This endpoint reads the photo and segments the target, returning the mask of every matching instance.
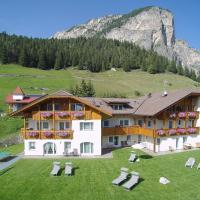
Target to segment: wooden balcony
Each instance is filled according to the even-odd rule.
[[[122,135],[132,135],[137,134],[153,137],[154,133],[154,130],[153,129],[145,128],[135,125],[136,126],[120,127],[114,127],[102,128],[102,135],[105,136]]]
[[[99,115],[97,116],[94,112],[90,111],[54,111],[56,112],[50,111],[36,111],[32,113],[32,116],[33,120],[38,120],[36,121],[43,120],[53,120],[54,118],[55,122],[57,120],[79,120],[83,119],[86,120],[95,119],[99,119]]]
[[[26,132],[24,128],[22,128],[21,131],[21,135],[22,135],[24,139],[73,139],[73,130],[39,130],[41,131],[37,130],[26,130]]]

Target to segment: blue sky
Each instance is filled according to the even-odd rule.
[[[174,15],[176,28],[175,32],[178,39],[183,39],[187,40],[191,47],[200,49],[200,11],[199,13],[200,5],[200,0],[0,0],[0,31],[6,31],[7,33],[11,33],[35,37],[41,37],[45,38],[49,37],[54,33],[65,29],[77,24],[83,23],[92,18],[109,14],[122,14],[141,7],[152,5],[160,6],[168,9],[172,11]]]

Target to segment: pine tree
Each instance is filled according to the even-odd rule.
[[[95,95],[95,90],[93,85],[91,81],[90,80],[87,84],[87,91],[86,96],[89,97],[94,97]]]
[[[1,63],[3,64],[7,64],[8,62],[8,57],[7,50],[5,46],[3,46],[1,50],[0,55]]]
[[[56,57],[54,68],[54,69],[58,70],[63,68],[64,66],[64,60],[62,52],[58,51],[60,52],[57,52]]]
[[[29,60],[27,52],[25,48],[22,48],[19,55],[19,64],[23,66],[29,66]]]
[[[47,69],[46,60],[46,55],[44,50],[41,50],[39,54],[38,68],[43,69],[43,70]]]

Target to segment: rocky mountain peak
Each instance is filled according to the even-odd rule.
[[[183,41],[176,40],[175,33],[174,19],[173,15],[169,10],[158,7],[147,7],[138,9],[126,14],[122,15],[110,15],[94,19],[89,20],[87,23],[76,26],[64,31],[55,33],[52,38],[64,39],[68,38],[87,37],[104,37],[110,39],[115,39],[121,41],[128,41],[148,50],[152,49],[159,54],[164,56],[170,59],[175,59],[182,62],[183,66],[187,66],[199,70],[200,68],[200,52],[189,47],[187,43]]]

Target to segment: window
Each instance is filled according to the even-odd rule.
[[[35,142],[29,142],[29,150],[35,150],[36,149],[35,146]]]
[[[80,130],[83,131],[89,131],[93,130],[93,122],[80,122]]]
[[[157,138],[157,145],[160,145],[161,141],[160,138]]]
[[[141,128],[143,125],[143,120],[138,120],[138,124]]]
[[[147,125],[149,127],[153,126],[152,125],[152,121],[150,120],[148,120]]]
[[[52,104],[47,104],[47,111],[52,111],[53,109],[53,108]]]
[[[59,122],[59,130],[65,130],[70,128],[70,122],[68,121],[66,122]]]
[[[168,124],[169,129],[172,129],[173,127],[173,121],[169,121]]]
[[[81,153],[87,153],[85,154],[93,153],[93,143],[87,142],[82,143],[80,145],[80,149]]]
[[[103,127],[109,127],[109,120],[104,120],[103,123]]]
[[[125,104],[112,104],[110,105],[113,110],[123,110],[124,109],[131,108],[129,105]]]
[[[55,106],[55,111],[60,111],[61,109],[61,105],[58,103],[56,103]]]
[[[75,103],[71,104],[71,111],[83,111],[83,104],[78,103]]]
[[[183,137],[183,144],[187,142],[187,137]]]
[[[44,130],[48,130],[49,128],[49,123],[47,121],[43,121],[42,124],[42,129]]]
[[[127,119],[122,119],[124,120],[120,120],[120,126],[129,126],[129,120]]]
[[[129,141],[130,143],[131,139],[131,135],[127,135],[127,141]]]
[[[111,145],[113,142],[113,136],[109,136],[109,139],[108,141]]]

